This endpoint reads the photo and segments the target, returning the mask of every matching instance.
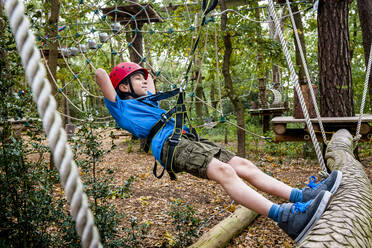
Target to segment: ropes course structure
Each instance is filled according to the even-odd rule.
[[[80,0],[77,5],[62,3],[62,20],[75,19],[76,23],[65,23],[60,26],[58,36],[39,35],[36,42],[30,27],[29,20],[25,17],[23,4],[17,0],[5,0],[5,7],[29,83],[53,154],[55,164],[61,176],[61,181],[71,208],[71,213],[76,223],[76,230],[81,238],[83,247],[102,247],[99,236],[83,187],[71,150],[67,142],[67,137],[62,125],[61,115],[83,123],[86,120],[57,111],[56,97],[60,94],[79,113],[86,113],[83,102],[92,101],[102,101],[102,97],[94,83],[94,73],[97,68],[104,68],[108,70],[120,62],[136,59],[150,69],[157,83],[163,83],[162,88],[176,88],[178,84],[184,90],[193,87],[190,96],[204,104],[221,116],[221,122],[227,123],[268,141],[268,138],[240,127],[235,123],[224,118],[222,87],[219,71],[218,41],[219,37],[214,19],[226,11],[236,13],[246,20],[262,23],[273,23],[283,48],[290,72],[290,78],[296,89],[320,166],[325,171],[327,170],[302,94],[298,81],[280,25],[280,19],[290,17],[296,31],[293,15],[309,9],[292,13],[289,1],[285,1],[290,15],[277,17],[273,1],[269,0],[268,10],[273,20],[263,21],[253,20],[233,10],[228,9],[223,12],[213,12],[210,18],[203,19],[200,25],[198,18],[193,19],[190,9],[197,7],[184,3],[181,8],[186,14],[184,20],[187,28],[177,26],[177,16],[172,16],[169,10],[175,11],[173,6],[157,6],[150,4],[141,4],[136,1],[125,1],[126,5],[119,5],[116,0],[110,8],[104,3],[99,5],[94,1]],[[193,95],[201,79],[200,72],[208,59],[207,44],[213,40],[216,65],[216,80],[218,84],[218,103],[216,107],[200,97]],[[46,62],[48,49],[45,43],[57,41],[60,60],[58,74],[55,78]],[[194,80],[195,84],[189,87],[184,72],[190,70],[200,38],[199,50],[202,54],[199,72]],[[372,45],[371,49],[361,109],[355,140],[358,141],[372,60]],[[79,96],[82,106],[72,100],[66,92],[73,87],[81,89]],[[105,123],[113,121],[111,116],[91,115],[96,123]],[[191,41],[186,50],[176,50],[179,40]],[[316,111],[324,142],[328,143],[317,106]],[[300,54],[306,72],[307,82],[311,83],[303,53]],[[279,103],[281,97],[273,89],[274,103]],[[46,79],[47,71],[52,77],[52,83]],[[52,88],[57,88],[57,94],[52,96]],[[311,91],[312,99],[316,105],[315,94]],[[182,36],[174,37],[177,33],[186,35],[186,39]],[[295,32],[297,43],[300,44],[297,32]],[[138,46],[138,40],[146,46]],[[159,44],[154,44],[156,38]]]
[[[286,42],[281,31],[280,24],[275,12],[273,1],[269,0],[269,6],[270,14],[274,21],[276,30],[279,36],[280,40],[285,56],[288,65],[290,70],[290,77],[293,84],[297,93],[305,119],[306,125],[309,131],[310,136],[316,152],[319,163],[324,173],[327,173],[327,171],[317,138],[308,112],[300,86],[298,82],[298,78],[293,65]],[[299,48],[302,63],[305,71],[306,79],[309,86],[312,103],[314,106],[318,123],[323,140],[323,143],[327,146],[328,142],[319,111],[316,98],[313,89],[305,58],[299,37],[298,30],[296,26],[290,4],[289,0],[286,0],[287,9],[291,18],[291,22],[293,27],[297,45]],[[368,81],[370,73],[372,56],[370,51],[370,56],[367,68],[366,69],[366,79],[364,85],[363,98],[361,103],[360,114],[358,118],[356,134],[354,138],[356,148],[357,142],[361,137],[360,133],[359,135],[362,120],[367,91],[368,85]]]
[[[60,66],[59,75],[63,74],[63,81],[52,77],[52,81],[58,92],[79,113],[85,113],[84,102],[95,101],[101,101],[101,97],[97,91],[94,81],[94,71],[99,67],[109,70],[112,66],[122,61],[136,60],[151,69],[158,86],[161,82],[164,89],[182,84],[183,71],[193,58],[192,50],[197,42],[196,37],[204,32],[200,42],[205,42],[198,47],[202,57],[200,65],[204,65],[207,52],[206,49],[211,35],[208,23],[216,23],[213,15],[205,20],[206,28],[202,30],[198,20],[191,18],[190,8],[198,8],[198,6],[190,6],[186,2],[180,7],[185,14],[183,20],[189,28],[185,29],[176,28],[177,23],[171,20],[177,20],[178,16],[171,16],[170,11],[176,8],[168,6],[158,7],[148,4],[140,4],[135,1],[125,1],[123,5],[119,6],[117,1],[113,2],[113,6],[107,7],[102,4],[97,4],[93,1],[80,1],[76,6],[60,5],[63,19],[75,20],[75,23],[61,23],[58,35],[54,38],[39,34],[38,39],[41,44],[41,53],[45,61],[47,60],[45,44],[54,41],[58,42],[58,46]],[[194,91],[189,94],[194,99],[201,102],[218,113],[221,117],[222,122],[237,126],[235,123],[225,120],[222,106],[221,81],[219,75],[218,54],[217,44],[218,36],[215,24],[214,31],[214,40],[217,69],[218,94],[219,100],[216,108],[204,100],[199,98],[193,93],[199,85],[201,67],[195,81]],[[178,33],[190,37],[189,47],[184,51],[178,51],[175,41],[185,37],[173,37]],[[80,97],[82,106],[70,99],[67,93],[69,87],[81,88]],[[97,123],[103,123],[107,120],[112,121],[110,116],[101,117],[93,116]],[[73,120],[82,122],[85,120],[72,115],[64,113],[62,115]],[[152,41],[160,37],[163,41],[164,49]],[[136,44],[138,40],[145,45],[144,49]],[[248,130],[244,130],[253,135],[264,138]],[[45,63],[48,71],[50,70],[47,63]],[[154,49],[157,54],[154,57]]]

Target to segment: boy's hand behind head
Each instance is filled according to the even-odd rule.
[[[99,67],[96,71],[96,82],[99,86],[100,87],[105,98],[113,102],[117,101],[116,100],[116,92],[112,85],[111,81],[108,75],[104,69],[100,68]]]

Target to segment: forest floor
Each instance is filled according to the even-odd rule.
[[[140,152],[140,142],[132,142],[129,136],[120,136],[113,139],[106,132],[103,141],[103,149],[109,149],[112,140],[116,144],[116,148],[104,156],[99,166],[103,169],[110,168],[116,170],[112,177],[112,183],[118,186],[123,185],[132,175],[135,179],[130,186],[130,198],[118,198],[110,200],[116,207],[119,212],[125,212],[125,217],[122,221],[121,226],[128,226],[131,216],[136,218],[138,224],[146,223],[151,226],[141,242],[141,247],[171,247],[179,237],[176,230],[177,222],[182,221],[183,216],[174,223],[170,213],[172,204],[178,198],[183,205],[191,205],[195,211],[195,216],[204,221],[214,216],[200,232],[200,236],[232,213],[236,205],[231,206],[231,200],[221,187],[212,181],[197,178],[186,173],[179,173],[177,181],[170,181],[168,174],[159,179],[155,178],[152,173],[154,159],[151,155]],[[268,154],[262,151],[247,152],[247,158],[257,165],[262,170],[276,178],[294,187],[304,187],[303,183],[308,181],[309,176],[316,175],[320,168],[315,159],[305,159],[300,156],[291,157]],[[227,247],[294,247],[295,243],[271,220],[260,215],[249,226],[245,231],[231,241]],[[360,157],[371,180],[372,178],[372,155],[368,157]],[[279,203],[284,202],[282,199],[264,194],[268,198],[274,202]],[[236,150],[235,144],[229,142],[227,145],[221,144],[232,151]],[[200,227],[188,226],[197,230]],[[181,234],[187,235],[184,229]],[[193,243],[198,239],[192,238]]]

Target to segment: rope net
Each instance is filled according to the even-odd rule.
[[[69,113],[60,113],[67,118],[77,121],[86,121],[81,117],[88,113],[97,123],[113,122],[103,103],[101,92],[95,83],[95,69],[102,68],[108,72],[117,64],[124,61],[133,61],[141,64],[150,70],[156,82],[158,91],[165,91],[181,85],[187,66],[191,60],[196,58],[192,54],[192,50],[199,33],[201,34],[200,42],[197,50],[199,62],[192,67],[191,85],[186,91],[191,99],[189,104],[200,102],[222,117],[229,115],[229,111],[224,112],[223,105],[228,103],[227,96],[222,93],[223,89],[220,74],[220,65],[222,57],[219,52],[221,48],[221,36],[216,27],[216,18],[220,18],[221,12],[213,11],[206,20],[206,25],[201,27],[202,15],[196,16],[201,10],[201,1],[194,3],[185,0],[168,3],[161,1],[142,3],[133,0],[113,1],[80,0],[73,3],[61,2],[58,33],[54,38],[42,31],[37,33],[38,46],[48,71],[50,72],[47,62],[50,44],[56,42],[58,46],[58,68],[56,78],[52,77],[51,83],[56,90],[55,96],[60,103],[64,98],[71,108]],[[218,96],[213,104],[213,99],[209,100],[195,96],[195,92],[202,78],[201,70],[208,71],[209,82],[203,82],[203,86],[210,87],[215,82]],[[244,31],[243,22],[251,22],[248,12],[253,10],[246,7],[241,10],[239,15],[233,12],[239,18],[243,17],[241,24]],[[260,6],[260,12],[265,16],[269,15],[267,6]],[[32,21],[35,30],[43,30],[37,21]],[[163,106],[167,108],[173,104],[174,100],[166,101]],[[307,5],[297,13],[302,13],[308,9]],[[252,90],[253,79],[248,87]],[[265,20],[264,23],[272,23],[272,20]],[[253,69],[246,66],[246,70]],[[284,19],[289,16],[280,16]],[[243,92],[242,97],[247,94]]]

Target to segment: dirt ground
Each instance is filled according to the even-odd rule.
[[[151,225],[144,241],[146,247],[159,247],[170,242],[170,237],[175,237],[175,228],[169,215],[170,203],[177,199],[181,199],[184,203],[192,206],[196,211],[196,215],[202,220],[206,220],[214,215],[205,228],[201,229],[201,235],[222,220],[231,214],[234,209],[234,205],[229,208],[231,200],[221,187],[214,182],[197,178],[185,173],[178,174],[178,181],[171,181],[167,175],[160,179],[155,178],[152,173],[154,160],[152,156],[139,151],[139,141],[130,146],[130,136],[119,136],[113,140],[117,147],[109,153],[105,155],[100,166],[115,169],[112,184],[123,185],[126,180],[133,176],[136,178],[130,187],[131,197],[124,199],[113,199],[112,203],[127,216],[133,216],[137,218],[138,223],[147,223]],[[317,175],[319,168],[315,159],[304,159],[300,157],[290,159],[262,153],[248,154],[248,158],[267,173],[294,187],[302,187],[304,182],[308,182],[308,176]],[[242,234],[231,241],[227,247],[295,247],[295,243],[271,220],[265,217],[259,216]],[[372,178],[372,157],[365,158],[361,157],[370,178]],[[106,148],[110,146],[111,138],[107,135],[102,145]],[[278,203],[284,202],[281,199],[264,194],[271,200]],[[229,149],[234,150],[234,144],[229,144]],[[126,225],[128,221],[124,220],[122,225]]]

